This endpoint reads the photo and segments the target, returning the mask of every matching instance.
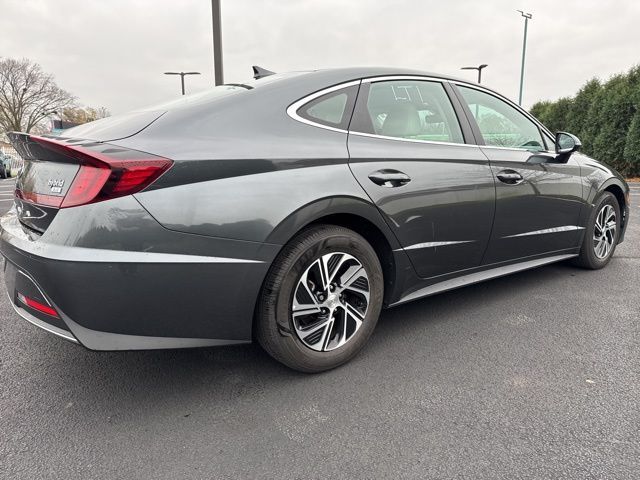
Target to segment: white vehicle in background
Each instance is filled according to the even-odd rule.
[[[12,166],[15,162],[14,156],[0,152],[0,178],[6,179],[7,178],[11,178],[12,174]]]

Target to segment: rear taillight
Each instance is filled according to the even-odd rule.
[[[16,197],[28,201],[42,205],[60,208],[73,207],[133,194],[141,191],[150,185],[172,166],[173,162],[168,159],[122,148],[96,143],[90,145],[92,149],[86,146],[69,144],[55,139],[33,136],[29,137],[49,150],[59,153],[78,162],[79,169],[64,196],[46,195],[16,190]]]

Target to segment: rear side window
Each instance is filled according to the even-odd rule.
[[[442,84],[438,82],[415,80],[394,80],[370,83],[368,94],[361,93],[351,126],[351,131],[406,139],[453,143],[465,143],[454,109]]]
[[[350,121],[357,92],[358,86],[349,86],[323,95],[308,102],[297,110],[297,114],[301,117],[311,122],[335,128],[346,130]]]

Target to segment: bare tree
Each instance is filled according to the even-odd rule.
[[[56,85],[52,75],[46,74],[38,64],[31,62],[27,59],[18,60],[6,58],[0,58],[0,132],[18,131],[29,132],[41,123],[45,117],[55,112],[60,112],[64,108],[73,104],[75,98],[70,94]]]
[[[104,107],[67,107],[61,110],[59,117],[66,121],[78,124],[86,123],[110,116],[110,112]]]

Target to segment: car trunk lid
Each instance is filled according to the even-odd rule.
[[[42,234],[48,228],[59,209],[74,207],[136,193],[144,189],[154,181],[172,165],[172,161],[164,158],[111,144],[74,138],[67,138],[47,136],[38,136],[13,132],[8,135],[12,143],[24,161],[24,167],[16,182],[15,202],[19,220],[28,227]]]

